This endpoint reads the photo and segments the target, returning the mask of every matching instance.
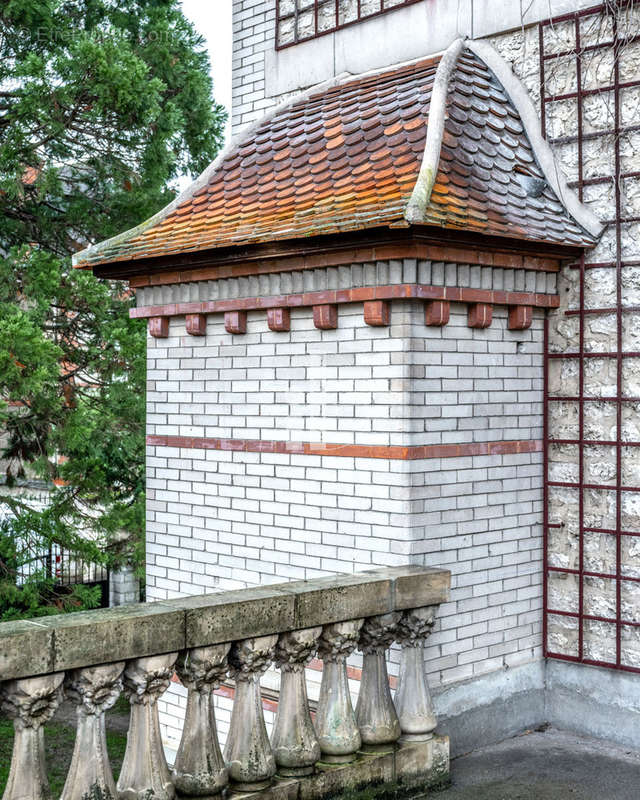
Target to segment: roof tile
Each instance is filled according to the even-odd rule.
[[[154,221],[99,247],[82,252],[75,263],[80,266],[136,260],[169,253],[183,253],[386,225],[405,224],[404,212],[419,172],[426,137],[432,90],[439,57],[343,82],[299,100],[269,116],[216,166],[207,183]],[[545,181],[516,110],[489,68],[468,49],[461,54],[450,82],[439,168],[423,224],[528,240],[591,245],[594,239],[572,219],[546,182],[540,196],[528,196],[513,167]]]

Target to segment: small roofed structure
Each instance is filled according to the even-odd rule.
[[[548,251],[567,255],[572,249],[593,246],[602,226],[569,190],[546,142],[540,136],[538,118],[526,92],[496,52],[486,43],[459,39],[442,55],[359,77],[336,78],[284,104],[247,130],[174,202],[138,227],[76,254],[75,267],[93,267],[99,276],[126,277],[188,265],[190,255],[200,254],[194,263],[222,263],[230,257],[230,248],[243,248],[244,259],[266,244],[290,244],[329,235],[374,233],[377,242],[384,229],[411,229],[418,235],[468,243],[503,239],[549,246]]]
[[[77,254],[75,264],[100,276],[128,279],[138,298],[132,316],[147,319],[147,597],[156,601],[187,594],[394,565],[447,565],[453,573],[452,603],[442,607],[429,665],[455,681],[495,667],[481,636],[491,620],[512,619],[513,634],[498,632],[495,647],[517,660],[533,648],[528,632],[537,616],[543,512],[544,390],[548,370],[543,356],[548,309],[558,308],[557,275],[595,242],[602,226],[568,188],[540,131],[540,122],[526,92],[496,52],[482,42],[456,40],[443,55],[317,86],[279,107],[248,129],[177,200],[141,226]],[[168,703],[162,713],[169,732],[181,728],[179,705]]]

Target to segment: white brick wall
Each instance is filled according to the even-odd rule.
[[[233,39],[232,84],[232,129],[234,134],[243,126],[263,115],[266,109],[274,105],[275,101],[266,97],[265,86],[265,65],[264,56],[266,51],[274,48],[275,18],[275,0],[233,0]]]
[[[149,447],[148,452],[148,596],[152,599],[396,563],[421,563],[445,566],[452,571],[452,600],[442,608],[425,657],[432,685],[437,686],[541,658],[542,453],[410,461],[239,453]],[[263,313],[249,313],[248,334],[234,338],[223,331],[221,316],[209,316],[206,338],[186,337],[183,320],[172,320],[169,340],[149,340],[149,433],[371,444],[441,444],[541,437],[542,313],[536,312],[529,332],[506,332],[505,309],[494,309],[494,323],[487,331],[467,328],[464,306],[452,306],[451,322],[444,329],[424,327],[420,305],[394,303],[391,329],[372,329],[362,323],[362,306],[341,307],[338,331],[314,330],[309,309],[293,311],[291,334],[268,332]],[[437,23],[406,25],[422,10],[422,3],[274,55],[275,3],[271,0],[234,0],[233,129],[235,134],[293,91],[346,70],[356,72],[438,52],[457,35],[489,36],[539,102],[539,61],[537,28],[523,26],[568,9],[564,0],[536,3],[523,10],[517,4],[464,0]],[[141,290],[139,304],[250,296],[413,281],[438,284],[555,292],[555,276],[448,264],[381,262],[373,264]],[[556,147],[564,171],[574,178],[574,144]],[[176,737],[182,702],[177,691],[177,705],[164,715]],[[222,739],[231,702],[222,698],[220,716]],[[612,239],[606,236],[591,258],[601,260]],[[393,30],[402,27],[402,36],[368,35],[369,31]],[[571,110],[559,121],[568,126],[576,118]],[[599,164],[603,154],[595,150],[590,158]],[[593,4],[576,0],[575,8]]]
[[[540,658],[542,464],[541,453],[416,460],[277,454],[149,446],[148,451],[147,594],[150,600],[403,563],[445,566],[452,571],[452,600],[442,607],[427,653],[427,667],[434,686]],[[290,333],[269,331],[264,312],[249,312],[246,335],[226,334],[221,313],[208,316],[206,337],[187,336],[183,318],[172,318],[168,339],[148,339],[148,430],[149,434],[407,446],[541,438],[542,312],[536,311],[529,331],[508,332],[505,308],[495,307],[492,327],[482,330],[468,328],[464,304],[452,304],[450,324],[442,328],[425,327],[423,304],[417,301],[393,301],[390,327],[376,328],[364,325],[362,304],[340,305],[338,330],[320,331],[313,326],[311,308],[292,309]],[[164,707],[167,737],[180,728],[171,694]],[[194,297],[193,286],[184,285],[181,294],[168,289],[174,301]],[[195,295],[206,300],[205,283]]]
[[[158,434],[276,440],[313,441],[385,445],[397,442],[397,420],[390,416],[391,406],[405,404],[404,389],[398,389],[406,374],[406,356],[395,357],[404,345],[399,332],[407,313],[406,305],[397,304],[390,328],[370,328],[364,325],[362,305],[341,307],[338,330],[320,331],[314,327],[311,308],[291,310],[291,335],[268,331],[264,312],[249,312],[246,335],[232,337],[226,333],[222,314],[209,316],[206,338],[186,336],[183,320],[171,322],[170,339],[155,340],[149,349],[148,376],[157,386],[148,396],[148,432]],[[173,486],[182,489],[182,479]]]

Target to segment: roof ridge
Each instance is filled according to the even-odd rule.
[[[424,152],[419,173],[403,217],[410,223],[424,222],[438,172],[446,114],[446,104],[450,82],[462,53],[467,49],[481,60],[497,79],[519,116],[535,157],[547,182],[570,217],[585,231],[596,238],[600,236],[605,225],[586,207],[569,187],[550,146],[539,130],[539,118],[532,101],[525,87],[496,49],[487,41],[461,37],[454,40],[444,53],[437,68],[431,99]]]
[[[442,56],[438,65],[432,90],[427,123],[427,132],[423,156],[418,176],[405,210],[404,217],[408,223],[421,223],[425,216],[438,170],[445,119],[446,103],[450,80],[460,55],[465,45],[465,38],[459,37],[452,42]]]

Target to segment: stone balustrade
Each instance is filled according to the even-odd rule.
[[[9,778],[3,800],[50,800],[42,732],[64,695],[77,706],[77,732],[74,752],[61,800],[171,800],[175,797],[212,798],[226,790],[238,794],[258,792],[287,800],[313,800],[370,783],[426,787],[448,775],[448,739],[434,735],[436,721],[424,672],[423,644],[433,625],[438,604],[448,599],[449,572],[421,567],[399,567],[320,579],[35,620],[0,624],[0,707],[14,721],[15,739]],[[182,739],[172,770],[167,765],[161,739],[157,702],[176,674],[189,693]],[[131,705],[126,753],[118,780],[115,784],[106,749],[105,714],[123,691]],[[214,710],[214,692],[225,679],[235,682],[235,699],[224,755],[219,747]],[[270,739],[263,718],[260,677],[273,662],[282,672],[277,714]],[[304,668],[317,653],[323,660],[323,674],[315,721],[310,714]],[[353,710],[347,677],[347,657],[357,648],[363,652],[363,670],[357,704]],[[402,645],[400,677],[394,703],[387,674],[386,651],[394,641]]]

